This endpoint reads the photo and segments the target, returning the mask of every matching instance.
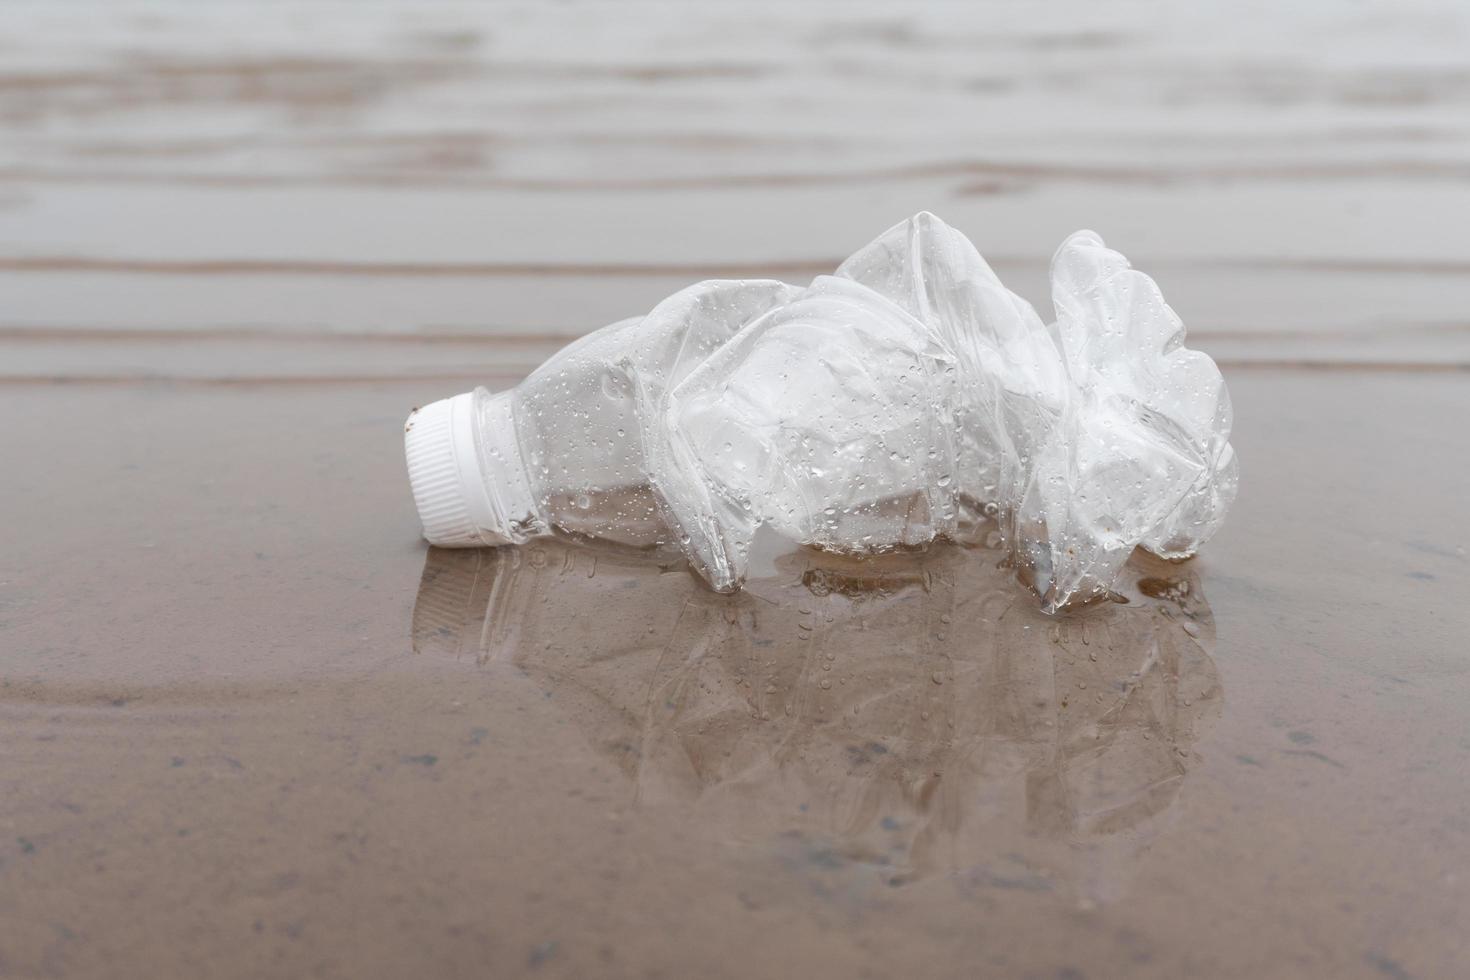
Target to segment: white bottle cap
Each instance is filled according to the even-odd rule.
[[[481,467],[477,442],[474,392],[469,392],[416,409],[405,422],[405,448],[411,487],[427,542],[442,547],[476,547],[512,544],[519,541],[499,517]]]

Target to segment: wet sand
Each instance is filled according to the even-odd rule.
[[[27,22],[28,54],[0,71],[0,114],[17,158],[0,177],[0,522],[0,976],[1099,977],[1255,976],[1456,977],[1469,965],[1470,545],[1464,242],[1408,205],[1450,214],[1467,192],[1431,166],[1292,178],[1280,157],[1466,162],[1463,77],[1428,61],[1350,68],[1365,41],[1452,35],[1462,16],[1360,17],[1320,53],[1276,57],[1225,31],[1183,69],[1180,28],[1027,34],[1021,68],[978,27],[947,44],[931,22],[863,15],[825,49],[807,33],[752,60],[719,21],[683,23],[672,55],[630,26],[590,78],[548,52],[562,14],[524,12],[497,26],[453,10],[414,31],[386,13],[343,37],[263,18],[227,57],[198,23],[159,33],[121,17]],[[508,386],[566,337],[637,308],[720,265],[802,279],[918,206],[973,232],[1005,278],[1044,308],[1044,251],[1072,227],[1091,223],[1157,276],[1202,347],[1222,360],[1236,405],[1243,492],[1221,536],[1182,566],[1135,558],[1117,602],[1047,619],[982,549],[856,563],[797,552],[735,598],[708,594],[682,566],[555,542],[500,552],[441,552],[422,546],[403,472],[400,424],[409,407],[482,382]],[[1032,161],[1026,186],[975,194],[976,168],[924,167],[884,140],[857,141],[840,161],[879,175],[832,182],[831,140],[853,142],[830,84],[856,66],[867,96],[911,105],[911,70],[981,118],[929,157],[983,158],[985,123],[1028,106],[1056,115],[1007,152]],[[1170,148],[1096,141],[1117,169],[1171,169],[1164,182],[1048,171],[1086,107],[1057,71],[1137,55],[1108,91]],[[803,70],[811,100],[766,123],[731,91],[775,98]],[[818,175],[805,184],[677,183],[785,169]],[[526,179],[645,181],[654,169],[674,187],[526,187]],[[1321,138],[1274,142],[1298,112]],[[1190,124],[1137,78],[1166,79]],[[455,137],[412,132],[429,109]],[[792,68],[786,52],[824,51],[818,68]],[[1246,50],[1276,67],[1242,76]]]
[[[499,555],[424,550],[399,477],[396,407],[424,396],[417,385],[254,388],[36,386],[8,392],[4,454],[29,465],[13,472],[6,566],[1,954],[6,971],[21,975],[226,973],[660,975],[1136,974],[1453,976],[1466,954],[1462,874],[1470,849],[1465,817],[1467,564],[1462,462],[1441,450],[1470,393],[1458,376],[1232,374],[1250,477],[1228,531],[1196,562],[1133,573],[1129,602],[1048,622],[983,552],[952,551],[856,568],[810,555],[784,558],[777,575],[731,601],[703,592],[685,570],[552,544]],[[1350,452],[1322,445],[1323,430],[1356,432]],[[68,453],[55,453],[48,424],[72,435]]]

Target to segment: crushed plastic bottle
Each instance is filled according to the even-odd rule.
[[[862,554],[923,545],[939,537],[975,544],[997,532],[1020,575],[1050,611],[1104,594],[1136,545],[1172,559],[1190,556],[1221,524],[1238,485],[1229,399],[1219,371],[1207,355],[1183,347],[1184,328],[1153,282],[1089,231],[1064,241],[1052,263],[1053,326],[1003,286],[966,237],[923,212],[893,228],[805,289],[770,280],[702,282],[676,293],[645,316],[612,324],[564,348],[513,390],[492,395],[483,388],[415,410],[405,426],[409,471],[425,535],[433,545],[468,547],[520,543],[553,532],[643,547],[676,545],[716,591],[733,591],[745,578],[757,530],[834,552]]]

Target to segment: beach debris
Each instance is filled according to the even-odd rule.
[[[1001,547],[1048,611],[1106,596],[1119,570],[1137,545],[1173,560],[1190,556],[1219,528],[1238,487],[1229,396],[1219,370],[1207,354],[1184,347],[1185,329],[1154,282],[1088,230],[1069,236],[1051,260],[1053,324],[1004,286],[965,236],[925,211],[895,226],[806,288],[771,280],[710,280],[677,292],[646,314],[606,326],[556,353],[513,390],[492,394],[483,387],[415,410],[404,427],[410,479],[427,540],[446,547],[508,546],[550,533],[681,552],[715,591],[735,591],[756,563],[785,543],[856,555],[923,546],[937,539]]]

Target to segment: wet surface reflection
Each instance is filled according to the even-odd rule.
[[[622,772],[632,804],[677,815],[710,841],[758,846],[799,867],[875,877],[896,888],[938,873],[975,887],[1070,892],[1082,905],[1114,899],[1127,889],[1131,860],[1164,830],[1195,757],[1193,747],[1223,701],[1212,657],[1214,623],[1193,568],[1135,555],[1114,599],[1058,618],[1043,615],[989,552],[943,548],[924,555],[853,561],[806,551],[779,558],[774,573],[730,597],[706,591],[679,563],[662,565],[638,555],[545,542],[517,549],[429,552],[413,614],[413,647],[421,655],[462,659],[468,669],[506,663],[556,704],[596,753]]]

